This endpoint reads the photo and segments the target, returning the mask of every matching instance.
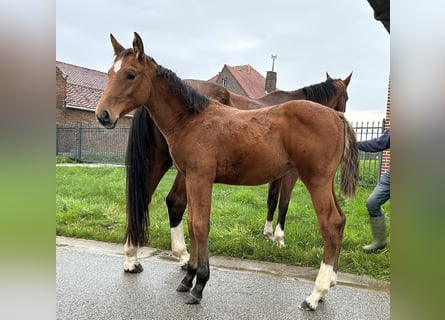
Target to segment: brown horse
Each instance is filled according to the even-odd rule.
[[[319,302],[336,282],[339,256],[346,218],[337,201],[334,190],[334,178],[337,167],[341,164],[341,192],[347,200],[354,196],[358,180],[358,150],[355,134],[349,122],[333,110],[319,104],[304,100],[298,100],[256,110],[241,110],[226,107],[218,102],[210,100],[185,84],[171,71],[159,65],[150,57],[145,54],[142,39],[135,32],[132,49],[125,49],[111,34],[111,40],[116,57],[108,73],[109,80],[96,109],[96,117],[103,126],[110,129],[114,128],[119,117],[141,106],[145,106],[166,140],[175,165],[184,177],[189,211],[187,220],[191,244],[191,253],[186,275],[178,287],[178,291],[190,291],[186,304],[196,304],[201,301],[203,290],[209,278],[208,239],[210,224],[211,196],[213,183],[240,185],[260,185],[281,177],[294,167],[310,193],[324,244],[323,258],[313,291],[299,307],[304,310],[315,310]]]
[[[141,272],[143,268],[137,258],[137,246],[144,246],[148,225],[148,205],[157,185],[165,173],[172,165],[172,161],[168,148],[167,143],[153,122],[145,108],[139,108],[134,115],[130,132],[126,157],[127,161],[127,232],[124,248],[125,256],[124,271],[129,272]],[[259,99],[252,99],[234,93],[215,83],[199,80],[188,79],[183,81],[205,96],[214,99],[224,104],[244,110],[261,108],[292,100],[306,99],[320,103],[340,112],[344,112],[348,98],[346,90],[350,82],[352,73],[344,80],[331,78],[327,73],[327,80],[321,83],[312,85],[293,91],[275,91]],[[275,241],[280,247],[285,246],[284,239],[284,224],[292,191],[298,178],[298,172],[294,169],[282,177],[269,183],[267,206],[267,217],[263,232],[265,236]],[[182,220],[187,203],[185,182],[183,177],[179,171],[171,190],[166,199],[168,209],[171,232],[171,243],[173,255],[179,258],[179,264],[184,268],[189,258],[184,239]],[[275,233],[273,233],[272,221],[279,202],[279,213]],[[149,175],[146,171],[147,166],[151,167]]]

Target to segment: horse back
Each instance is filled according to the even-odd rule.
[[[186,132],[179,137],[181,141],[170,146],[174,158],[180,168],[189,169],[202,167],[215,168],[215,182],[252,185],[267,183],[286,174],[292,168],[315,171],[320,170],[330,170],[334,173],[340,161],[343,150],[344,140],[344,130],[343,125],[336,112],[318,104],[301,100],[255,110],[239,110],[214,104],[200,114],[195,116],[189,121]]]

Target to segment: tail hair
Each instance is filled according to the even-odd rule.
[[[358,143],[356,137],[356,135],[351,123],[343,116],[345,115],[340,115],[340,117],[344,123],[345,137],[345,145],[343,155],[341,162],[340,194],[347,200],[352,200],[355,196],[356,191],[358,186],[359,176],[359,154]]]
[[[141,246],[145,244],[148,238],[149,217],[148,206],[149,200],[147,194],[148,194],[146,178],[150,170],[149,151],[150,153],[151,128],[153,125],[153,121],[145,107],[139,107],[134,114],[129,134],[126,155],[126,188],[127,204],[126,208],[127,220],[127,226],[125,240],[136,246]]]

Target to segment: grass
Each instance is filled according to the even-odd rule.
[[[211,228],[209,239],[209,254],[284,263],[301,266],[319,267],[322,258],[323,246],[317,223],[308,192],[301,182],[297,182],[289,207],[285,229],[286,248],[280,248],[262,236],[266,213],[267,186],[248,187],[214,184],[212,203]],[[125,167],[56,167],[56,235],[123,243],[126,223],[125,210]],[[347,219],[339,265],[339,271],[360,275],[368,275],[376,279],[390,280],[390,245],[378,254],[366,254],[362,252],[362,246],[369,243],[372,238],[365,203],[373,188],[359,188],[354,202],[341,201],[341,205],[346,215]],[[164,177],[157,188],[150,205],[150,233],[149,246],[164,249],[170,249],[170,231],[165,198],[173,183],[176,171],[172,169]],[[383,206],[384,212],[390,212],[390,201]],[[387,214],[387,230],[389,235],[391,217]],[[187,244],[189,245],[186,223],[184,223]]]

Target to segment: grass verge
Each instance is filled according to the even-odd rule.
[[[212,203],[211,228],[209,238],[209,254],[284,263],[299,266],[319,267],[322,257],[323,245],[316,218],[308,192],[300,180],[293,192],[286,219],[285,234],[286,248],[279,248],[263,236],[263,228],[266,216],[267,185],[252,187],[214,184]],[[56,167],[56,231],[57,235],[121,243],[123,242],[126,222],[125,211],[125,167],[92,167],[79,166],[77,167]],[[390,245],[378,254],[364,254],[361,248],[372,240],[365,202],[373,188],[359,188],[355,200],[351,202],[339,201],[347,218],[339,264],[339,271],[360,275],[367,275],[380,280],[390,280]],[[150,237],[148,245],[155,248],[170,249],[170,232],[165,198],[173,183],[176,172],[173,168],[164,177],[157,188],[150,205]],[[384,212],[390,212],[390,201],[383,206]],[[390,217],[387,214],[387,232],[389,241]],[[189,245],[186,223],[184,223],[187,244]]]

